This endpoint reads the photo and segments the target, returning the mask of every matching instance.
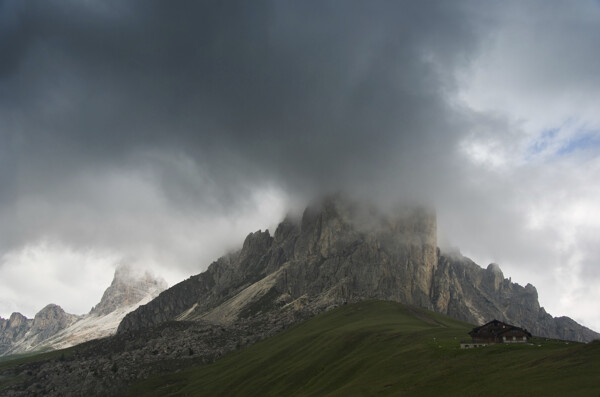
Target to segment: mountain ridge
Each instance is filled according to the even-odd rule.
[[[437,246],[437,229],[435,212],[424,207],[402,208],[390,216],[335,195],[307,207],[299,221],[288,216],[280,223],[272,237],[268,230],[249,233],[240,250],[224,256],[211,264],[205,272],[191,277],[163,292],[151,302],[126,315],[118,328],[118,333],[157,325],[170,320],[204,321],[217,324],[226,324],[262,312],[276,312],[283,308],[315,313],[349,302],[371,299],[391,300],[432,310],[475,324],[480,324],[493,318],[524,326],[536,335],[560,339],[584,341],[600,338],[600,334],[578,324],[570,318],[553,318],[539,305],[537,291],[530,283],[524,287],[505,279],[498,264],[490,264],[486,270],[462,255],[442,253]]]
[[[116,268],[111,285],[105,291],[101,300],[87,315],[75,315],[67,313],[59,306],[55,304],[49,304],[39,311],[31,320],[19,313],[13,313],[8,320],[0,319],[0,356],[29,352],[39,350],[51,350],[69,347],[89,340],[108,336],[114,334],[122,318],[129,312],[141,305],[149,302],[168,286],[165,281],[154,277],[149,272],[140,272],[128,265],[121,265]]]
[[[423,306],[458,317],[466,317],[471,324],[493,317],[530,329],[535,336],[534,327],[538,327],[553,339],[596,339],[598,335],[569,319],[554,318],[538,305],[536,288],[531,285],[521,286],[505,278],[499,266],[491,263],[485,270],[463,255],[442,252],[437,248],[435,213],[425,208],[400,211],[393,217],[335,200],[307,208],[301,219],[286,217],[272,234],[267,230],[250,233],[241,248],[218,259],[204,272],[191,277],[160,293],[156,298],[126,315],[121,322],[115,335],[81,344],[61,353],[56,352],[28,365],[8,365],[0,374],[16,383],[6,388],[14,395],[77,395],[82,394],[125,395],[128,387],[140,380],[149,379],[152,392],[163,395],[164,378],[173,379],[186,371],[191,374],[225,358],[224,365],[231,370],[243,366],[253,373],[257,357],[250,357],[251,366],[227,365],[261,342],[260,346],[267,346],[286,329],[301,330],[305,321],[324,317],[318,314],[339,313],[342,327],[348,325],[351,332],[337,338],[342,350],[328,367],[335,370],[342,361],[345,379],[354,379],[355,364],[345,361],[349,351],[356,352],[355,338],[368,335],[384,350],[394,353],[393,363],[403,367],[405,350],[397,351],[383,332],[408,343],[405,347],[421,349],[427,346],[441,370],[432,372],[427,364],[422,373],[446,374],[447,361],[439,360],[440,344],[449,350],[450,357],[469,352],[460,350],[459,339],[466,338],[470,325],[462,321],[461,330],[443,341],[428,332],[417,346],[408,329],[392,331],[386,326],[377,332],[365,316],[355,317],[358,322],[365,320],[369,333],[356,332],[343,313],[374,305],[380,307],[393,307],[391,300],[411,299],[411,304],[399,302],[410,315],[431,325],[450,322],[459,323],[457,319],[442,320],[439,313],[424,313]],[[533,345],[490,347],[491,360],[498,357],[493,352],[509,352],[506,358],[526,382],[529,378],[520,360],[510,359],[523,350],[545,354],[545,346],[575,347],[579,344],[536,337]],[[322,349],[314,347],[314,337],[304,342],[296,339],[293,347],[301,352],[328,350],[329,343]],[[284,366],[298,364],[298,355],[276,354]],[[316,327],[314,335],[327,335],[333,330]],[[372,343],[359,351],[373,355]],[[319,369],[311,365],[316,371],[301,379],[305,384]],[[15,315],[14,324],[28,322]],[[481,380],[476,371],[471,373],[474,381]],[[387,315],[380,319],[386,322],[395,320]],[[571,369],[581,376],[581,366]],[[485,348],[474,353],[488,354]],[[373,354],[379,364],[381,355]],[[366,214],[369,222],[360,222]],[[387,391],[388,382],[381,385]]]

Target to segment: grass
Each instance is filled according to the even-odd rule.
[[[74,347],[63,349],[44,352],[36,351],[0,357],[0,370],[2,370],[28,363],[45,361],[53,359],[59,359],[62,357],[70,357],[73,353]]]
[[[600,343],[580,344],[537,339],[533,345],[497,345],[461,351],[459,343],[473,326],[439,314],[390,302],[373,301],[344,306],[317,316],[282,333],[226,357],[211,365],[190,368],[181,372],[165,374],[134,385],[129,389],[130,395],[163,396],[333,396],[480,396],[516,395],[521,396],[600,396]]]

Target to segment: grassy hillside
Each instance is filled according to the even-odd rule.
[[[467,333],[473,326],[442,315],[390,302],[364,302],[342,307],[315,317],[276,336],[230,355],[212,365],[191,368],[177,373],[163,375],[135,385],[129,390],[132,395],[164,396],[173,395],[217,396],[363,396],[412,395],[417,396],[438,395],[475,396],[479,395],[558,396],[571,395],[600,396],[600,343],[583,344],[536,340],[534,345],[498,345],[470,350],[460,350],[460,339],[468,339]]]

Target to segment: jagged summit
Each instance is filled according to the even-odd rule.
[[[0,316],[0,355],[12,347],[19,340],[23,339],[33,322],[33,319],[28,319],[20,313],[15,312],[7,319],[2,319]]]
[[[600,337],[597,333],[579,325],[564,327],[565,321],[553,318],[540,307],[534,286],[523,287],[505,278],[498,265],[492,264],[484,269],[456,252],[446,256],[437,247],[437,232],[435,211],[421,207],[399,207],[394,211],[383,212],[336,195],[311,204],[298,220],[288,216],[279,224],[272,236],[268,231],[250,232],[239,251],[223,256],[209,266],[207,270],[172,287],[148,304],[127,315],[119,326],[119,332],[151,327],[170,320],[190,320],[226,325],[268,313],[276,318],[293,312],[316,313],[346,302],[368,299],[392,300],[431,309],[476,324],[495,318],[524,326],[537,335],[585,341]]]
[[[32,326],[29,333],[36,336],[36,341],[41,341],[68,327],[80,318],[82,317],[67,313],[59,306],[55,304],[50,304],[46,306],[35,315],[33,321]]]
[[[373,212],[372,208],[367,208],[337,197],[325,199],[306,208],[299,222],[287,217],[277,228],[272,238],[268,231],[251,233],[246,239],[241,250],[223,257],[212,264],[205,273],[193,277],[168,290],[152,302],[124,319],[119,329],[125,330],[154,325],[174,318],[190,320],[202,319],[226,323],[256,310],[253,305],[292,304],[301,307],[306,300],[314,311],[350,300],[367,298],[392,299],[429,307],[429,297],[436,265],[436,222],[434,214],[422,208],[400,211],[392,217]],[[358,222],[364,218],[371,222]],[[370,218],[363,215],[372,212]]]
[[[2,319],[0,316],[0,321],[4,321],[6,323],[1,323],[6,327],[18,327],[26,323],[28,320],[25,316],[18,312],[13,312],[15,313],[12,313],[8,320]]]
[[[155,277],[147,271],[141,271],[130,265],[125,264],[117,267],[111,284],[105,291],[99,304],[92,308],[89,315],[101,316],[106,315],[120,308],[135,305],[149,295],[156,296],[163,290],[167,288],[167,284],[164,279]]]
[[[126,314],[139,306],[152,300],[162,291],[168,287],[163,279],[155,277],[148,272],[142,271],[127,265],[122,265],[117,268],[111,285],[106,289],[100,302],[87,315],[79,316],[67,313],[59,306],[54,304],[49,304],[37,313],[33,319],[28,319],[19,313],[13,313],[8,320],[0,319],[0,356],[37,350],[42,348],[47,349],[65,348],[89,340],[107,336],[115,333],[119,323]]]

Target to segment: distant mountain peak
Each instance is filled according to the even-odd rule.
[[[156,277],[149,272],[126,264],[118,266],[115,270],[114,276],[111,284],[105,291],[99,304],[90,310],[90,315],[102,316],[112,312],[119,308],[128,307],[134,305],[149,296],[153,298],[168,287],[167,283],[164,279]]]
[[[9,318],[7,323],[9,327],[16,327],[21,325],[27,322],[28,319],[25,316],[18,312],[13,312]]]
[[[119,323],[126,314],[141,305],[149,302],[167,288],[167,284],[164,279],[156,277],[149,272],[130,265],[120,265],[115,270],[114,277],[110,286],[106,289],[100,302],[86,315],[80,316],[67,313],[59,306],[55,304],[49,304],[39,311],[32,320],[19,313],[13,313],[8,320],[0,319],[0,356],[8,354],[20,353],[45,348],[64,348],[93,339],[108,336],[116,332]]]

